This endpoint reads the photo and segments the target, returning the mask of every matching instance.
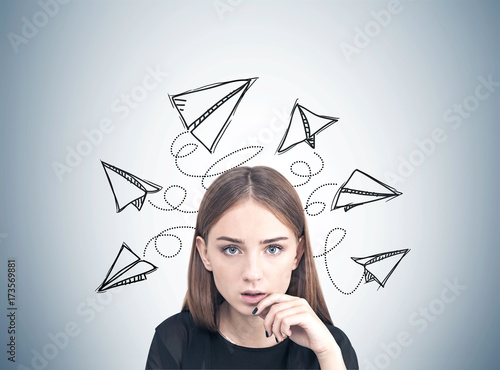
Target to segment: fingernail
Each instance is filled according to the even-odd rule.
[[[275,337],[276,343],[279,343],[278,339]]]
[[[265,333],[267,338],[269,338],[269,335],[266,329]]]
[[[257,313],[256,312],[258,311],[258,309],[256,306],[252,312],[253,315]]]

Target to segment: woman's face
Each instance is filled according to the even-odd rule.
[[[233,309],[245,315],[251,315],[253,309],[261,299],[272,293],[285,293],[289,285],[292,271],[298,266],[302,252],[302,237],[300,242],[291,230],[277,219],[268,209],[251,200],[229,209],[209,231],[206,244],[202,237],[197,237],[197,247],[206,269],[212,271],[217,289]]]

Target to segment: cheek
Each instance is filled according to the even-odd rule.
[[[232,297],[237,286],[238,281],[240,276],[236,270],[234,266],[229,266],[225,265],[219,265],[214,266],[212,272],[214,280],[215,285],[218,291],[224,298],[226,300],[230,301]]]
[[[238,272],[237,264],[234,263],[230,264],[224,262],[219,259],[212,262],[212,273],[214,277],[214,280],[218,286],[222,284],[223,285],[228,282],[236,280]]]
[[[270,282],[272,282],[276,289],[276,291],[279,291],[283,293],[287,290],[291,280],[291,276],[293,271],[293,262],[287,261],[278,265],[274,264],[269,270],[267,275]]]

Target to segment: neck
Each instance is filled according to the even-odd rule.
[[[219,332],[230,341],[240,346],[254,348],[261,348],[270,347],[277,344],[273,336],[266,338],[265,331],[263,323],[263,319],[258,316],[253,316],[243,315],[235,310],[226,303],[225,301],[221,306],[219,312]]]

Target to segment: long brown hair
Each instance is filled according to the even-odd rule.
[[[292,273],[291,280],[286,294],[306,299],[311,307],[323,322],[331,324],[332,322],[323,296],[314,262],[309,234],[304,211],[299,197],[296,191],[287,179],[277,171],[269,167],[263,166],[254,167],[239,167],[229,170],[220,176],[210,185],[203,198],[199,208],[188,270],[188,288],[183,305],[183,310],[190,311],[196,324],[211,331],[218,331],[218,312],[220,305],[224,300],[216,288],[213,276],[211,271],[206,270],[196,247],[196,239],[199,235],[206,241],[210,230],[225,212],[243,201],[251,199],[266,207],[285,225],[291,229],[297,238],[304,237],[304,251],[298,266]]]

